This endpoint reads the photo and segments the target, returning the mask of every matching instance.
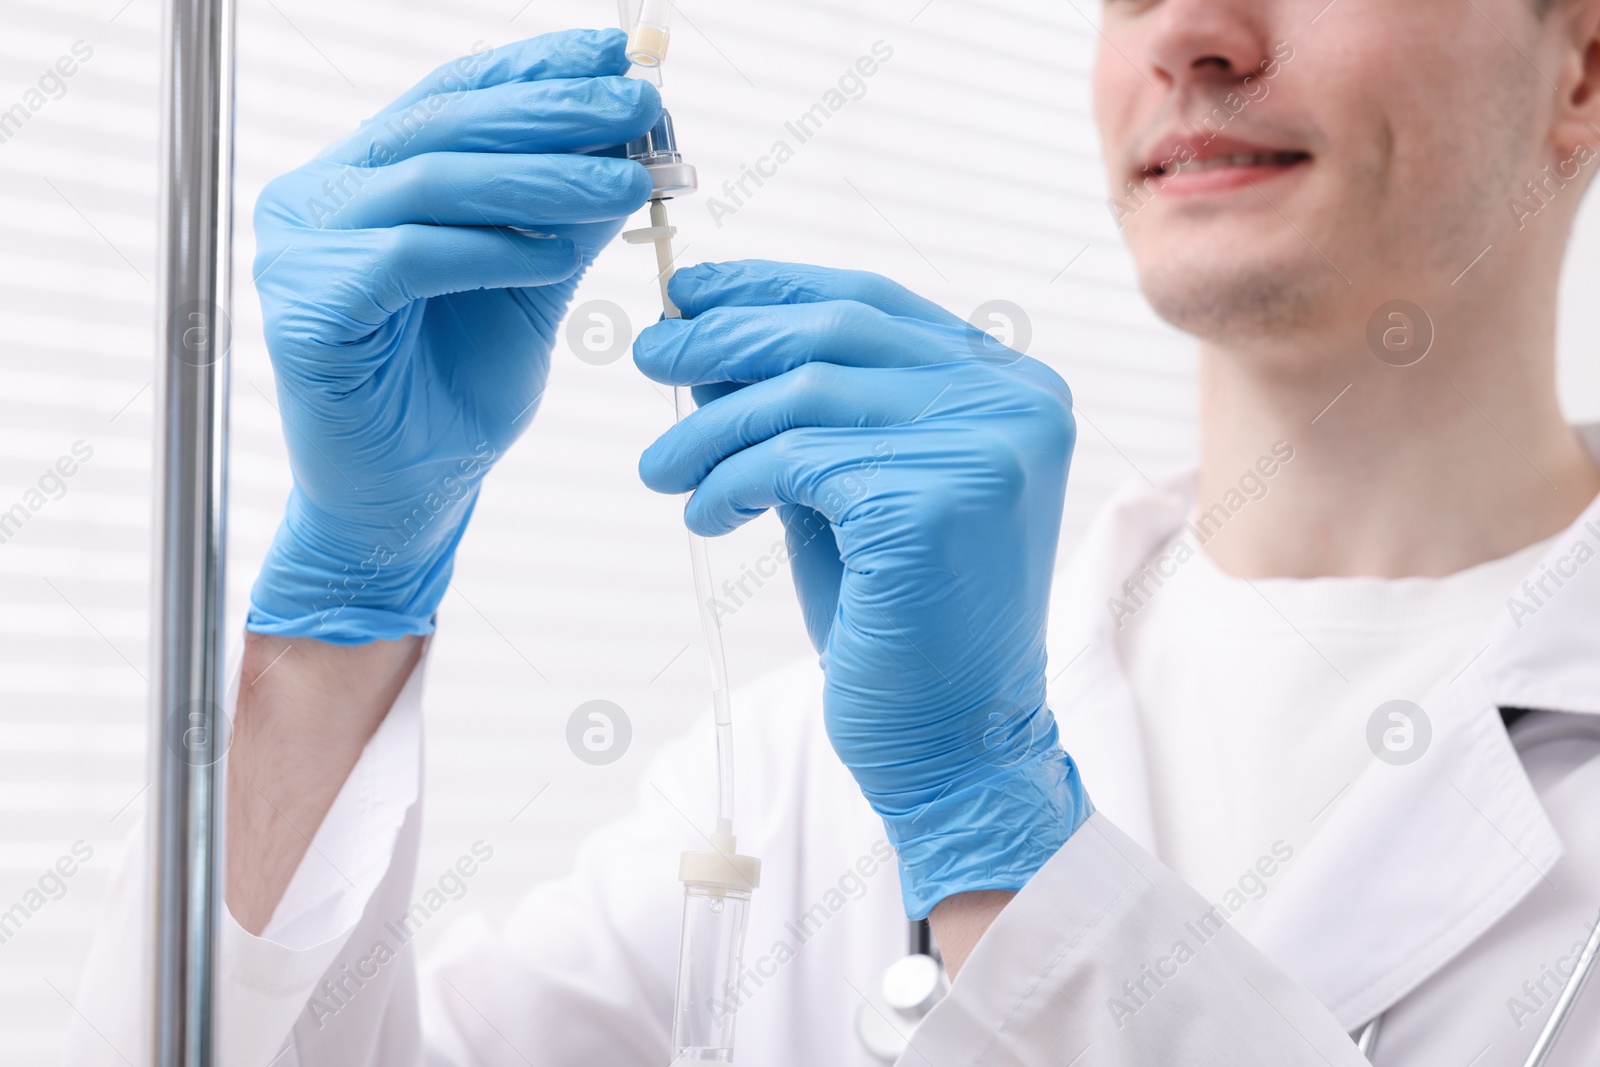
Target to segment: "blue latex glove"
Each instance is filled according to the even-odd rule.
[[[781,264],[748,262],[694,267],[678,272],[669,292],[688,319],[662,322],[643,332],[634,347],[637,365],[657,382],[696,385],[704,406],[663,436],[642,456],[641,473],[649,487],[668,494],[695,490],[685,510],[689,527],[705,535],[724,534],[774,506],[785,523],[791,563],[808,629],[825,669],[825,720],[831,742],[884,822],[899,853],[906,913],[920,919],[943,897],[978,889],[1020,889],[1092,812],[1046,703],[1046,616],[1074,430],[1069,390],[1053,371],[998,344],[942,309],[879,276]]]
[[[349,644],[429,632],[484,474],[527,425],[544,387],[557,328],[582,272],[650,193],[650,176],[632,161],[575,154],[618,144],[647,132],[660,114],[659,94],[647,82],[625,79],[624,34],[609,30],[564,32],[473,54],[444,67],[311,162],[269,184],[258,201],[256,274],[294,480],[284,518],[252,592],[249,630]]]

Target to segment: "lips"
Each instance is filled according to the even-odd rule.
[[[1164,195],[1196,195],[1215,194],[1253,187],[1304,170],[1314,160],[1311,152],[1291,146],[1256,143],[1226,136],[1195,137],[1188,131],[1171,130],[1151,142],[1154,146],[1134,176],[1136,183],[1147,187],[1154,185]]]
[[[1203,156],[1190,159],[1178,158],[1160,162],[1146,169],[1146,173],[1159,177],[1168,177],[1179,174],[1207,172],[1230,168],[1258,168],[1290,166],[1310,160],[1310,153],[1296,150],[1278,151],[1239,152]]]

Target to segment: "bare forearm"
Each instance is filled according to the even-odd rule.
[[[367,743],[388,712],[419,659],[426,640],[417,636],[356,646],[336,646],[305,638],[281,638],[247,633],[239,699],[228,765],[226,900],[231,913],[246,930],[257,935],[265,928],[316,832]]]
[[[940,901],[929,915],[929,923],[940,950],[948,976],[953,981],[981,938],[1010,900],[1017,895],[1012,891],[985,890],[959,894]]]

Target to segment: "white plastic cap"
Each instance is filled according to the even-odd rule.
[[[670,39],[670,31],[667,26],[654,24],[641,21],[632,28],[627,42],[626,55],[630,62],[642,67],[652,68],[661,66],[665,59]]]
[[[693,851],[681,853],[679,878],[684,884],[732,890],[752,891],[760,886],[760,858],[738,854],[736,839],[725,825],[719,825],[718,831],[711,836],[712,851]]]

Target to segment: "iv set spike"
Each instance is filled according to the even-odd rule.
[[[752,894],[760,882],[760,859],[738,853],[733,828],[732,722],[726,662],[705,540],[691,532],[689,536],[696,599],[710,666],[715,728],[717,783],[717,822],[709,838],[710,850],[682,853],[679,874],[685,893],[673,1022],[671,1063],[732,1063],[742,952]],[[664,318],[682,318],[667,291],[674,269],[672,242],[677,230],[668,221],[666,201],[697,191],[697,171],[679,153],[671,115],[665,108],[653,130],[626,145],[626,155],[642,164],[652,179],[648,226],[622,234],[629,244],[654,244]],[[621,27],[628,32],[627,57],[633,63],[629,77],[643,77],[659,87],[670,35],[666,0],[618,0]],[[681,421],[693,408],[688,387],[674,388],[675,416]]]

